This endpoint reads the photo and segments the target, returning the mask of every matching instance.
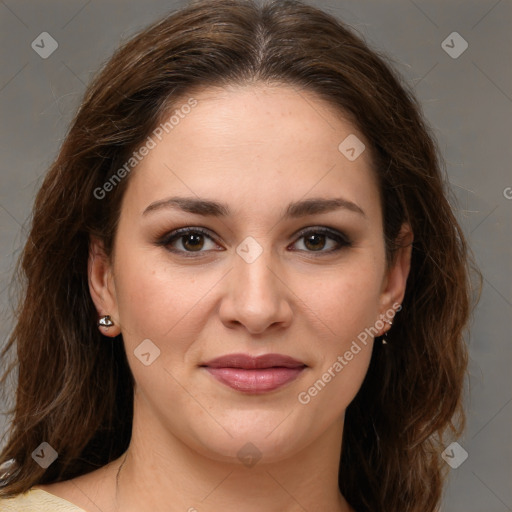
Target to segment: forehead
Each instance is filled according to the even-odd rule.
[[[204,197],[213,197],[224,202],[242,201],[262,207],[287,198],[292,201],[309,194],[316,196],[333,195],[335,189],[360,200],[376,198],[377,190],[368,143],[356,127],[338,111],[312,93],[284,85],[258,85],[204,89],[180,97],[167,114],[167,130],[165,116],[157,136],[152,135],[155,145],[136,168],[127,191],[133,204],[146,203],[179,193]],[[346,158],[345,140],[361,154],[354,159]]]

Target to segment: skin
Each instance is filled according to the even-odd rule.
[[[345,512],[352,510],[339,491],[337,480],[345,410],[359,390],[367,371],[373,344],[372,338],[308,404],[299,403],[298,394],[309,389],[366,328],[370,327],[403,298],[410,265],[412,233],[403,225],[404,244],[391,267],[386,266],[381,207],[368,141],[353,125],[315,95],[284,86],[253,85],[226,89],[207,89],[193,96],[199,104],[152,149],[131,175],[122,206],[112,261],[104,255],[100,241],[92,240],[89,267],[90,291],[99,315],[111,314],[116,326],[102,331],[110,337],[122,333],[130,366],[136,382],[132,441],[125,455],[105,467],[76,479],[40,487],[89,511],[239,511],[241,502],[247,512],[335,510]],[[210,359],[236,351],[251,354],[278,353],[292,356],[308,366],[296,380],[263,395],[248,395],[220,383],[198,366]],[[149,204],[173,196],[206,198],[227,204],[233,213],[220,219],[163,207],[143,215]],[[289,220],[282,217],[289,202],[313,198],[342,197],[360,206],[364,215],[344,208]],[[337,242],[329,237],[307,243],[307,237],[297,235],[300,229],[327,226],[348,236],[352,243],[336,252]],[[190,237],[178,238],[167,249],[156,242],[165,234],[182,227],[204,227],[212,235],[190,244]],[[355,134],[368,148],[355,160],[350,162],[337,147],[350,134]],[[160,356],[146,367],[133,352],[147,338],[159,348]],[[251,264],[238,255],[235,249],[250,235],[263,252]],[[236,453],[250,441],[262,457],[252,468],[242,464]],[[117,490],[116,474],[122,464]],[[385,323],[378,335],[390,327]]]

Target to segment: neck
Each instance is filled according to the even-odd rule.
[[[241,502],[245,512],[302,512],[306,510],[328,510],[340,512],[352,512],[351,508],[339,491],[338,482],[339,459],[343,426],[343,418],[331,425],[326,432],[311,444],[278,461],[267,462],[248,459],[242,463],[238,461],[226,461],[206,451],[202,453],[190,447],[156,422],[147,422],[147,415],[142,426],[135,413],[130,446],[123,456],[114,463],[116,485],[114,510],[128,512],[145,510],[162,511],[171,509],[192,512],[219,510],[226,512],[239,511]],[[340,448],[333,451],[333,445]]]

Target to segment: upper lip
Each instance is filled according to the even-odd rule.
[[[271,353],[258,356],[252,356],[247,354],[235,353],[218,357],[200,365],[215,368],[229,368],[252,369],[258,369],[276,367],[297,368],[307,366],[302,362],[297,360],[289,356]]]

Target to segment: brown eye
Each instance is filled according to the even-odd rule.
[[[192,234],[182,235],[181,238],[181,244],[185,249],[195,251],[199,250],[203,247],[204,243],[203,239],[204,235],[191,233]]]
[[[192,228],[189,227],[176,230],[166,235],[161,239],[157,243],[171,252],[178,253],[187,256],[193,256],[195,253],[200,254],[212,250],[217,250],[219,247],[209,233],[201,228]],[[304,248],[299,248],[300,252],[315,253],[319,256],[335,252],[340,250],[344,247],[351,246],[351,242],[345,234],[325,227],[305,230],[300,233],[297,242],[302,239]]]
[[[169,251],[179,253],[197,253],[206,252],[207,250],[214,249],[218,247],[211,236],[207,232],[200,228],[181,228],[183,229],[176,230],[168,234],[161,239],[158,244],[168,249]],[[207,242],[211,242],[209,248]]]
[[[346,246],[350,246],[351,242],[346,235],[327,228],[314,228],[316,229],[311,229],[301,232],[299,240],[304,239],[303,246],[304,244],[305,249],[299,249],[308,252],[316,252],[322,254],[335,252]],[[330,246],[326,251],[325,246]]]
[[[311,234],[304,238],[305,240],[304,245],[309,249],[313,251],[321,250],[325,245],[327,236],[326,235],[314,233],[316,234]]]

